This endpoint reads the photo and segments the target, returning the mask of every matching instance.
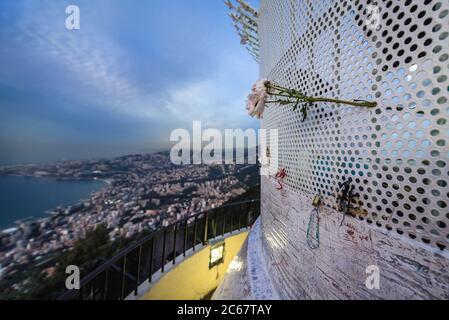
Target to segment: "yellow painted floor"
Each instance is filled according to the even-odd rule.
[[[225,239],[225,252],[224,263],[209,269],[209,264],[210,246],[205,247],[200,251],[178,265],[172,270],[163,276],[141,299],[144,300],[200,300],[216,289],[223,279],[229,265],[233,259],[237,255],[248,235],[247,231]]]

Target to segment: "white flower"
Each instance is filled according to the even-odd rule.
[[[250,116],[255,117],[259,119],[262,118],[265,108],[266,99],[269,97],[267,89],[266,84],[269,81],[265,79],[260,79],[253,85],[251,94],[247,98],[246,108]]]

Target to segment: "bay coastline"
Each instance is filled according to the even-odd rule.
[[[63,208],[74,206],[87,200],[93,192],[99,192],[112,182],[107,179],[101,179],[95,178],[89,179],[85,178],[67,177],[62,178],[54,177],[45,177],[30,175],[0,175],[0,231],[7,232],[11,232],[22,223],[27,222],[32,222],[51,217]]]

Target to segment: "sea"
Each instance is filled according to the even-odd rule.
[[[85,180],[81,181],[75,180],[59,180],[47,178],[35,178],[12,176],[0,176],[0,230],[15,227],[15,221],[24,219],[45,217],[49,215],[45,212],[60,206],[66,206],[77,203],[79,200],[88,198],[92,192],[101,190],[107,184],[99,180]]]

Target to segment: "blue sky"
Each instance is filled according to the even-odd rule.
[[[6,164],[80,158],[103,157],[168,148],[170,132],[176,128],[191,128],[193,120],[202,120],[204,127],[225,128],[256,128],[259,123],[246,115],[244,99],[258,75],[258,66],[240,44],[234,32],[225,6],[221,0],[135,0],[131,1],[111,0],[65,1],[43,0],[0,1],[0,163]],[[78,5],[81,11],[81,30],[68,31],[65,27],[65,8],[71,4]]]

